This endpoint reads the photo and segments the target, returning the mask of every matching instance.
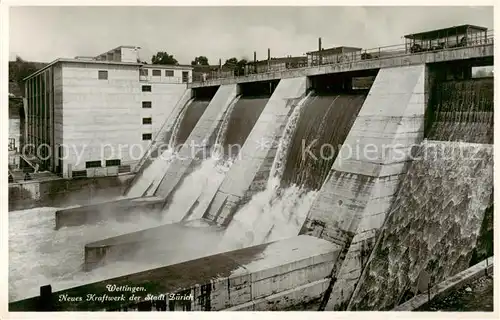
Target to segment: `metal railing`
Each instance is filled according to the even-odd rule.
[[[480,38],[472,36],[468,37],[466,42],[464,43],[440,47],[441,46],[434,46],[430,48],[424,48],[419,51],[412,51],[410,44],[402,44],[386,46],[341,54],[329,55],[323,55],[320,59],[315,59],[308,55],[309,62],[306,66],[300,64],[295,66],[291,65],[284,67],[272,66],[273,60],[270,61],[270,68],[267,70],[259,70],[251,72],[242,72],[235,70],[233,74],[212,72],[206,75],[205,80],[198,77],[194,78],[192,83],[202,83],[212,80],[238,78],[242,78],[257,74],[268,74],[288,70],[292,70],[305,69],[313,67],[349,63],[364,61],[371,61],[404,56],[408,56],[425,53],[433,53],[445,51],[450,51],[464,48],[488,45],[493,44],[494,35],[493,30],[489,30]]]
[[[139,81],[142,82],[155,83],[176,84],[188,83],[192,82],[192,77],[185,78],[181,77],[171,77],[159,76],[143,75],[139,75]]]

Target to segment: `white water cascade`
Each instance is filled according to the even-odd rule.
[[[298,103],[288,120],[279,143],[278,150],[272,166],[266,189],[254,195],[250,201],[237,211],[226,231],[220,246],[225,249],[233,249],[242,248],[296,236],[299,232],[304,222],[310,207],[318,191],[308,191],[296,185],[285,188],[280,188],[280,183],[292,139],[304,105],[310,95],[308,95]]]
[[[191,173],[182,180],[180,186],[175,192],[171,203],[164,213],[163,223],[173,223],[185,220],[190,220],[201,219],[205,210],[218,189],[234,160],[234,159],[224,159],[224,143],[228,126],[234,107],[240,98],[236,97],[228,107],[218,130],[215,143],[212,147],[208,158],[203,160],[199,166]]]

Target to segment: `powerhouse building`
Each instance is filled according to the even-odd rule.
[[[26,78],[24,109],[26,114],[25,139],[22,152],[28,153],[34,157],[42,170],[53,171],[66,178],[81,176],[106,176],[129,172],[142,156],[167,117],[172,105],[176,104],[187,88],[187,83],[192,82],[192,66],[150,65],[138,62],[138,46],[121,46],[95,57],[76,57],[72,59],[59,58]]]

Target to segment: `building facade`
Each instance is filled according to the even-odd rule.
[[[192,81],[192,67],[186,66],[145,65],[137,62],[137,51],[134,46],[119,47],[120,54],[106,55],[110,60],[103,60],[103,54],[95,58],[58,59],[25,79],[26,126],[24,151],[32,154],[38,159],[41,169],[55,172],[65,177],[85,177],[114,175],[129,172],[142,156],[170,113],[187,89],[187,83]],[[125,58],[125,61],[116,61]]]
[[[344,46],[340,47],[327,48],[315,51],[307,52],[307,57],[308,65],[311,66],[325,64],[329,64],[359,60],[361,53],[362,49],[355,47],[349,47]]]
[[[278,71],[288,69],[307,67],[307,56],[299,56],[295,57],[289,56],[287,57],[272,58],[268,60],[252,61],[247,63],[245,67],[245,74],[261,73]]]

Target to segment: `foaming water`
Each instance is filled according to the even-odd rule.
[[[280,187],[281,180],[291,140],[295,133],[295,129],[305,103],[310,96],[309,94],[299,102],[290,115],[279,142],[277,153],[273,162],[267,185],[265,190],[254,195],[249,202],[239,209],[229,224],[220,245],[220,249],[237,249],[296,236],[303,224],[313,200],[316,195],[317,191],[309,191],[297,185],[292,185],[284,189]]]
[[[321,160],[302,159],[302,144],[305,140],[306,145],[315,140],[318,142],[316,146],[326,143],[337,146],[342,144],[350,129],[364,101],[365,94],[345,95],[332,95],[326,96],[309,93],[306,97],[301,100],[292,112],[283,131],[265,190],[253,196],[249,202],[237,211],[229,225],[221,245],[234,248],[240,248],[283,239],[298,235],[317,193],[328,173],[338,150],[326,161]]]
[[[172,223],[181,221],[184,219],[200,219],[204,212],[203,208],[207,207],[212,199],[212,195],[214,195],[224,178],[233,161],[227,161],[221,160],[216,154],[212,157],[203,161],[199,167],[185,178],[182,181],[179,187],[175,192],[171,203],[163,214],[163,223]]]
[[[127,193],[127,197],[140,197],[144,195],[149,196],[154,195],[155,187],[160,183],[162,178],[167,171],[176,154],[176,150],[170,145],[158,158],[154,159],[152,163],[140,173],[141,177],[134,181]]]
[[[209,254],[215,254],[220,238],[220,233],[215,233],[202,224],[195,239],[170,239],[170,241],[181,241],[184,250],[180,251],[167,240],[164,245],[145,246],[133,254],[135,258],[124,261],[114,261],[88,272],[82,271],[85,244],[107,238],[155,227],[161,224],[189,220],[193,223],[203,215],[204,208],[208,206],[233,161],[218,152],[213,152],[210,158],[202,162],[197,169],[185,178],[175,194],[171,205],[160,220],[139,214],[132,223],[121,223],[108,221],[95,225],[87,225],[76,227],[68,227],[55,230],[54,214],[58,208],[41,208],[9,213],[9,231],[10,269],[9,288],[11,301],[38,295],[40,285],[51,284],[54,291],[60,290],[84,284],[197,258]],[[160,180],[175,155],[174,147],[185,138],[187,129],[182,126],[186,123],[180,119],[188,117],[187,110],[185,115],[180,115],[174,125],[168,148],[142,172],[142,177],[132,186],[126,197],[140,196],[153,194],[156,182]],[[227,130],[231,125],[230,118],[231,107],[217,135],[217,143],[225,143]],[[195,123],[193,119],[198,112],[194,112],[187,127],[194,127]]]
[[[305,103],[311,96],[312,92],[308,92],[310,93],[300,101],[294,109],[287,122],[284,129],[278,145],[278,149],[270,171],[270,178],[280,180],[283,175],[285,167],[286,161],[292,140],[296,130],[297,124],[303,111]],[[277,183],[274,183],[275,186]]]
[[[84,259],[83,250],[85,244],[100,239],[156,226],[159,221],[139,215],[134,222],[128,223],[108,222],[90,226],[69,227],[55,230],[55,223],[54,214],[59,208],[44,207],[26,210],[9,212],[9,300],[17,300],[28,297],[38,295],[40,286],[51,283],[54,291],[93,281],[96,281],[152,267],[147,260],[111,265],[89,272],[81,272]]]
[[[493,190],[493,149],[491,145],[451,142],[425,141],[420,150],[421,159],[414,160],[401,186],[371,257],[363,273],[347,310],[388,310],[410,298],[417,292],[418,282],[423,271],[432,277],[435,284],[467,268],[477,239],[486,208],[491,206]]]
[[[214,197],[226,174],[237,156],[239,150],[229,150],[231,145],[235,143],[243,144],[247,138],[251,130],[255,124],[269,98],[248,98],[236,97],[228,107],[226,111],[217,133],[215,143],[211,150],[209,158],[202,161],[198,168],[183,179],[180,185],[174,193],[171,203],[164,213],[164,222],[169,223],[173,223],[185,220],[201,219],[205,211]],[[241,119],[246,116],[245,120]]]
[[[172,132],[166,149],[158,147],[150,156],[143,166],[145,168],[139,172],[137,177],[133,182],[127,193],[127,197],[153,196],[164,175],[165,175],[170,165],[175,158],[178,150],[175,148],[179,145],[184,143],[207,107],[210,101],[208,100],[190,100],[185,108],[180,112],[175,121],[172,128]]]
[[[283,189],[277,188],[278,182],[276,179],[271,179],[267,188],[263,191],[253,196],[251,200],[239,210],[233,218],[226,231],[221,243],[221,248],[230,249],[238,249],[297,236],[304,222],[310,207],[317,193],[316,191],[308,191],[295,185]]]

